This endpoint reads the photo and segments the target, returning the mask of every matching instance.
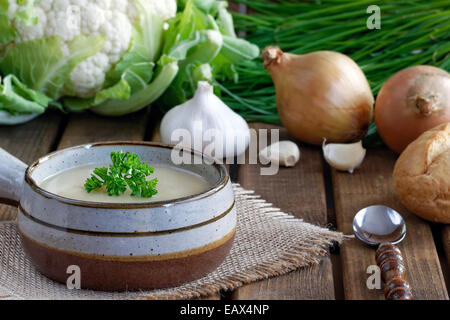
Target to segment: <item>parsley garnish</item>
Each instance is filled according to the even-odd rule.
[[[99,168],[95,168],[91,177],[87,179],[84,186],[87,192],[89,193],[100,188],[105,187],[110,197],[111,196],[119,196],[125,192],[128,186],[131,191],[131,196],[140,196],[144,198],[149,198],[158,193],[155,188],[158,181],[158,179],[146,180],[147,176],[154,172],[154,168],[149,166],[147,163],[141,163],[139,155],[119,151],[117,152],[111,152],[112,165],[109,166],[109,169],[105,167]]]

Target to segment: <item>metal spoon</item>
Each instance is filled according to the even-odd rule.
[[[361,209],[355,216],[353,220],[353,230],[357,238],[369,245],[374,246],[379,246],[376,252],[376,260],[377,264],[380,268],[382,277],[385,283],[384,291],[386,299],[393,300],[412,300],[413,298],[409,284],[405,278],[406,270],[400,249],[394,245],[404,240],[406,233],[406,225],[402,216],[395,210],[386,206],[380,205],[376,205]]]

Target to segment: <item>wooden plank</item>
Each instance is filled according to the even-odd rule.
[[[295,168],[281,168],[278,174],[274,176],[261,176],[259,171],[262,166],[245,164],[239,165],[238,174],[238,182],[245,188],[251,189],[283,211],[288,212],[307,221],[321,225],[327,225],[327,213],[322,160],[319,149],[308,145],[300,145],[301,153],[301,159]],[[246,285],[234,291],[232,295],[232,299],[335,299],[332,267],[330,257],[325,257],[321,264],[297,270],[286,275]],[[280,129],[280,139],[288,139],[287,131],[278,126],[257,123],[250,126],[256,129]]]
[[[370,149],[361,168],[353,174],[332,171],[337,223],[339,230],[347,234],[352,234],[352,220],[357,211],[366,206],[377,204],[382,204],[392,207],[403,215],[407,224],[407,235],[404,241],[399,245],[406,260],[406,265],[408,272],[407,277],[412,287],[416,299],[449,299],[432,234],[429,224],[409,212],[402,205],[395,194],[391,177],[396,155],[386,149]],[[375,250],[354,239],[344,242],[340,249],[342,262],[345,299],[384,299],[382,290],[369,290],[366,285],[367,276],[366,272],[367,266],[375,264]]]
[[[118,141],[143,140],[147,130],[148,117],[149,111],[146,109],[136,113],[121,117],[106,117],[100,116],[90,113],[75,114],[71,115],[67,126],[58,145],[58,149],[60,149],[82,144],[101,141]]]
[[[49,112],[30,122],[16,126],[0,126],[0,147],[4,149],[28,164],[49,153],[57,138],[60,127],[62,123],[63,117],[60,113],[54,112]],[[0,221],[5,220],[11,220],[15,219],[17,209],[13,207],[4,205],[0,205]]]
[[[218,292],[218,294],[216,294],[200,298],[197,300],[221,300],[221,296]]]
[[[241,287],[233,292],[232,299],[267,300],[334,300],[332,267],[330,258],[325,258],[320,264],[298,270],[285,275],[261,281]],[[326,287],[327,283],[331,287]]]
[[[151,141],[156,142],[161,142],[160,127],[160,122],[158,122],[155,126],[155,127],[151,136]]]
[[[443,225],[442,236],[442,240],[443,246],[445,253],[447,264],[447,268],[449,268],[450,270],[450,225],[445,225],[444,227]],[[450,274],[447,274],[447,276],[450,276]]]
[[[293,168],[288,168],[280,167],[278,174],[271,176],[260,176],[260,165],[251,165],[247,164],[239,166],[238,180],[241,185],[246,188],[251,188],[268,201],[279,207],[283,210],[291,213],[307,221],[321,225],[327,225],[327,215],[325,189],[323,177],[323,170],[322,157],[319,149],[314,146],[306,145],[299,145],[301,152],[301,158],[297,165]],[[255,123],[250,126],[256,129],[280,129],[280,140],[285,140],[289,138],[286,130],[278,126],[272,125]]]

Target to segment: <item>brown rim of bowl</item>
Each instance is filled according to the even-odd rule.
[[[214,159],[200,152],[190,149],[182,149],[192,154],[207,159],[220,172],[220,180],[215,185],[204,192],[185,197],[162,201],[131,203],[120,203],[94,202],[67,198],[48,191],[40,187],[31,176],[34,169],[44,162],[51,158],[69,150],[82,149],[80,148],[88,149],[105,146],[136,145],[172,149],[176,146],[156,142],[134,141],[112,141],[110,142],[102,142],[90,143],[71,147],[55,151],[44,156],[35,161],[26,169],[25,176],[25,182],[37,193],[47,198],[56,200],[63,203],[74,206],[95,208],[112,209],[135,209],[160,207],[168,205],[173,205],[201,199],[216,193],[225,187],[229,180],[229,176],[225,166],[216,162]]]

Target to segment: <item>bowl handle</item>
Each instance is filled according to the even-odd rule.
[[[0,148],[0,203],[3,203],[17,206],[19,202],[22,189],[22,184],[24,180],[25,172],[28,166],[20,160],[15,157],[4,150],[5,149]]]

